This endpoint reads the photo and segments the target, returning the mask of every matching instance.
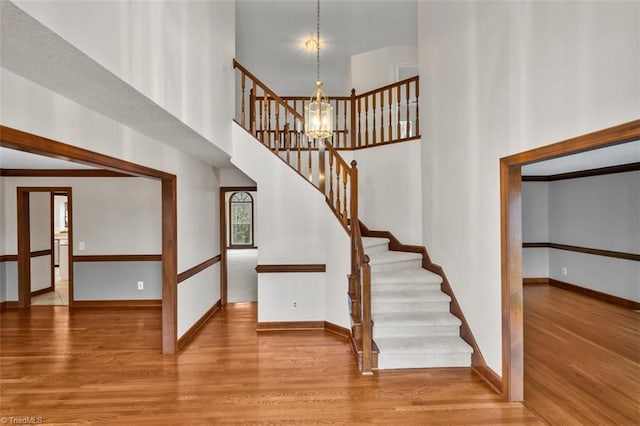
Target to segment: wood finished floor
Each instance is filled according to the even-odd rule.
[[[538,418],[520,403],[505,403],[468,369],[442,369],[382,372],[372,377],[358,377],[349,345],[340,337],[324,331],[255,333],[256,304],[230,305],[206,324],[199,336],[177,356],[160,355],[160,311],[155,309],[129,310],[106,309],[69,311],[62,307],[34,307],[30,311],[8,310],[0,314],[0,417],[43,416],[45,424],[102,424],[191,425],[228,423],[295,424],[333,423],[338,424],[540,424]]]
[[[565,290],[545,285],[527,285],[524,289],[525,401],[526,405],[554,425],[640,425],[640,313]]]

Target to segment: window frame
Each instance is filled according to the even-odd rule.
[[[228,213],[229,217],[227,233],[228,231],[228,243],[227,248],[232,249],[252,249],[256,248],[255,243],[255,227],[254,204],[254,199],[249,191],[235,191],[230,194],[228,205]],[[250,204],[250,213],[251,241],[247,244],[233,244],[233,229],[234,223],[233,208],[233,204]],[[249,198],[250,201],[233,201],[233,198],[238,194],[246,194]]]

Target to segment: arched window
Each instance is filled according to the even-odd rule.
[[[230,247],[254,247],[253,217],[253,199],[249,193],[245,192],[236,192],[231,195],[229,203],[230,217]]]

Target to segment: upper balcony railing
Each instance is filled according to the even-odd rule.
[[[328,96],[329,101],[332,107],[334,126],[333,134],[329,141],[336,150],[357,149],[412,140],[420,138],[419,103],[419,75],[360,94],[353,89],[350,96]],[[311,99],[307,96],[277,96],[273,93],[256,86],[256,79],[248,72],[242,76],[251,76],[249,86],[245,77],[240,77],[241,97],[240,108],[238,112],[240,124],[248,122],[251,126],[251,132],[259,139],[276,150],[296,150],[301,143],[303,148],[308,148],[300,137],[302,129],[304,109]]]

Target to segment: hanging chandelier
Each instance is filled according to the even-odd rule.
[[[323,83],[320,79],[320,0],[317,0],[316,29],[316,42],[315,46],[316,54],[316,88],[315,92],[310,99],[308,105],[305,106],[304,123],[305,134],[310,138],[318,139],[322,139],[331,137],[333,129],[332,116],[332,108],[327,97],[323,94],[322,87]]]

